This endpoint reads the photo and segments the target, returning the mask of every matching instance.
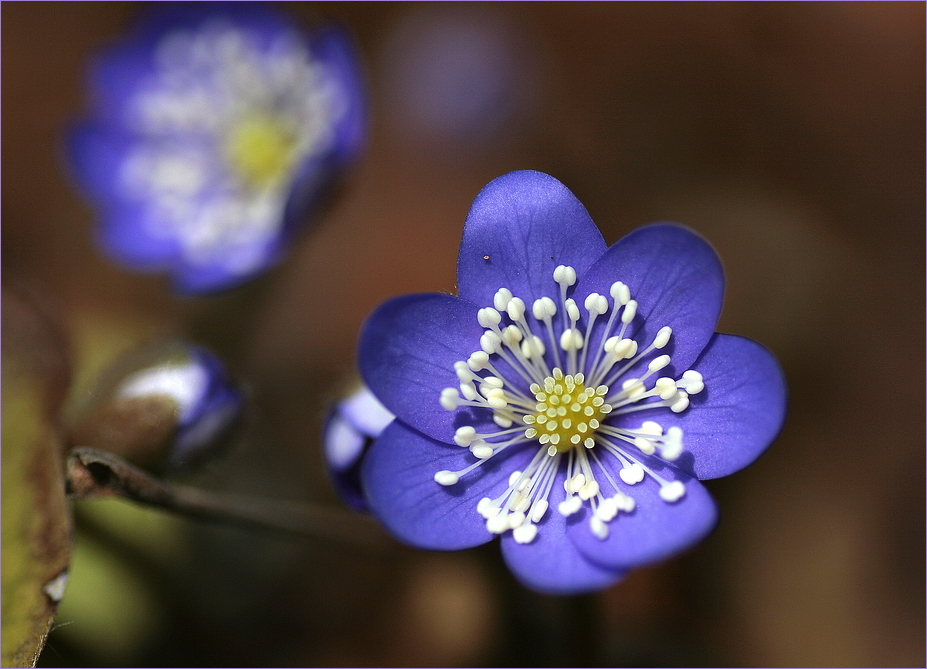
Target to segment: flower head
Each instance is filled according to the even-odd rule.
[[[755,461],[778,433],[785,415],[785,385],[774,356],[751,340],[713,332],[722,304],[723,278],[719,258],[704,240],[684,227],[663,224],[638,229],[609,248],[580,202],[558,181],[537,171],[507,173],[486,186],[474,202],[466,222],[458,262],[458,297],[439,294],[408,295],[385,302],[367,320],[359,343],[359,364],[364,381],[395,418],[363,456],[362,481],[371,512],[399,539],[422,548],[455,551],[501,537],[503,557],[521,582],[544,592],[576,593],[608,586],[633,567],[666,557],[701,540],[715,525],[716,506],[700,480],[727,475]]]
[[[259,3],[166,3],[150,13],[133,35],[99,56],[91,72],[92,115],[69,135],[71,164],[78,180],[101,208],[100,243],[111,256],[136,270],[169,272],[181,293],[200,293],[222,289],[241,282],[268,268],[278,259],[288,239],[326,189],[360,149],[364,128],[364,108],[359,71],[350,38],[333,25],[308,34],[283,16]]]
[[[363,455],[374,440],[395,417],[391,414],[366,387],[361,387],[345,399],[339,402],[328,412],[323,429],[323,454],[334,487],[345,503],[359,511],[369,511],[360,483],[360,463]]]
[[[179,340],[153,343],[123,355],[103,374],[85,400],[74,409],[69,432],[73,444],[114,452],[137,464],[152,470],[176,470],[201,461],[213,453],[241,416],[244,405],[243,393],[227,374],[221,361],[211,352]]]

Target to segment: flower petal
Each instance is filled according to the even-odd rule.
[[[606,539],[600,539],[593,534],[589,526],[590,510],[585,506],[577,523],[568,526],[568,534],[581,553],[590,560],[607,568],[624,570],[647,563],[662,560],[693,545],[705,537],[713,528],[718,517],[715,502],[702,484],[682,473],[674,473],[667,467],[659,474],[666,479],[683,481],[686,491],[682,498],[675,502],[666,502],[659,496],[660,484],[649,476],[635,486],[623,486],[623,491],[635,499],[636,505],[630,514],[622,512],[608,524],[609,533]]]
[[[716,334],[693,367],[703,375],[705,390],[690,397],[690,407],[673,422],[683,429],[684,453],[676,464],[701,479],[711,479],[728,475],[749,465],[763,453],[780,431],[785,418],[787,390],[783,373],[774,356],[759,344],[749,339],[732,335]]]
[[[481,307],[492,306],[494,293],[503,286],[530,305],[534,299],[544,296],[556,297],[552,274],[557,265],[572,265],[580,276],[606,249],[603,238],[582,204],[563,184],[548,175],[533,171],[515,171],[497,178],[484,187],[475,200],[467,217],[459,254],[457,275],[459,295]]]
[[[455,429],[464,423],[478,426],[491,424],[488,410],[461,408],[454,412],[445,410],[440,403],[441,391],[449,387],[458,388],[460,382],[454,370],[454,363],[468,358],[473,351],[478,349],[483,330],[477,320],[477,307],[468,301],[444,294],[416,294],[396,298],[383,304],[369,317],[362,330],[358,352],[358,365],[364,381],[386,408],[409,425],[433,438],[452,444]]]
[[[657,332],[664,326],[671,326],[673,333],[669,345],[661,352],[671,354],[672,365],[667,371],[679,374],[688,369],[707,344],[713,334],[722,305],[724,285],[723,273],[720,261],[711,246],[701,237],[684,227],[672,224],[658,224],[635,230],[615,244],[579,279],[574,297],[580,305],[592,291],[608,296],[611,285],[616,281],[622,281],[629,287],[632,298],[638,302],[637,316],[632,325],[637,327],[634,337],[642,349],[652,342]]]
[[[434,475],[441,470],[459,471],[473,462],[475,458],[468,449],[441,443],[417,432],[397,420],[390,424],[370,448],[362,462],[361,479],[372,512],[389,531],[402,541],[420,548],[434,550],[458,550],[488,542],[493,536],[486,528],[484,519],[477,511],[478,501],[485,496],[498,496],[507,487],[507,473],[528,457],[523,451],[498,456],[462,477],[456,485],[443,486],[435,482]]]
[[[576,515],[565,519],[553,505],[538,524],[538,533],[529,544],[518,544],[510,531],[502,537],[501,545],[504,559],[511,570],[522,583],[535,590],[549,594],[566,595],[577,594],[599,590],[615,583],[623,576],[624,571],[610,568],[591,562],[581,553],[567,536],[567,525],[577,521]],[[562,491],[565,478],[565,470],[561,469],[553,485],[553,491]]]

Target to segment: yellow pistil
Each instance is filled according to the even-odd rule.
[[[256,114],[247,117],[236,123],[226,137],[225,149],[227,158],[242,180],[254,187],[262,187],[270,184],[285,175],[292,165],[296,156],[296,137],[294,132],[280,119],[268,114]]]
[[[581,445],[590,448],[594,445],[593,434],[612,408],[604,403],[604,397],[608,390],[605,385],[594,388],[585,388],[583,374],[565,375],[556,367],[551,375],[544,380],[544,385],[532,384],[531,389],[537,401],[535,412],[524,417],[524,422],[530,426],[524,434],[528,437],[537,439],[540,443],[549,445],[549,453],[566,452]]]

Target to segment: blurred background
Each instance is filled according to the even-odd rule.
[[[280,267],[245,287],[216,297],[178,299],[163,278],[131,274],[109,263],[93,246],[94,212],[66,179],[61,142],[65,125],[83,112],[86,58],[122,34],[140,7],[134,3],[2,3],[2,258],[4,283],[22,285],[58,319],[68,339],[75,395],[118,353],[152,336],[177,333],[218,352],[248,387],[252,403],[245,429],[225,455],[188,480],[206,489],[339,505],[322,467],[319,434],[325,408],[351,380],[356,334],[366,314],[384,299],[405,292],[453,291],[457,245],[469,206],[483,184],[512,169],[538,169],[561,179],[582,201],[610,244],[641,224],[663,219],[684,222],[711,240],[725,264],[728,287],[719,330],[753,337],[777,353],[789,381],[790,410],[783,434],[755,466],[707,486],[719,500],[723,518],[715,534],[685,555],[634,573],[599,595],[565,600],[521,590],[502,567],[496,544],[454,554],[425,553],[393,543],[291,537],[195,522],[118,501],[79,501],[70,582],[39,666],[924,666],[924,563],[924,115],[925,9],[923,3],[284,3],[280,7],[307,25],[323,17],[341,20],[354,32],[363,51],[372,107],[369,148],[318,225],[302,236]],[[916,392],[894,387],[913,368]]]

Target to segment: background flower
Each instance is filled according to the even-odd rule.
[[[334,486],[344,501],[357,511],[370,511],[363,493],[360,478],[360,464],[365,451],[395,417],[391,414],[366,387],[362,386],[332,408],[327,415],[323,428],[322,445],[326,464]]]
[[[209,351],[179,340],[153,342],[124,354],[110,365],[95,383],[70,411],[69,439],[71,447],[88,447],[116,453],[131,462],[157,472],[177,471],[199,463],[218,452],[244,412],[244,394],[232,380],[217,356]]]
[[[559,181],[540,172],[520,171],[497,178],[480,192],[468,215],[457,265],[460,298],[433,294],[404,296],[385,303],[368,320],[360,338],[358,361],[366,384],[397,418],[373,444],[362,468],[362,484],[374,514],[400,539],[421,548],[452,550],[478,545],[501,533],[505,560],[522,582],[540,590],[568,594],[612,585],[627,569],[665,557],[701,539],[713,527],[716,513],[711,497],[692,477],[711,478],[731,473],[754,461],[777,434],[785,417],[785,384],[776,361],[765,349],[746,339],[712,333],[720,311],[723,283],[719,259],[704,241],[684,228],[665,224],[639,229],[608,249],[582,205]]]
[[[99,55],[89,75],[91,118],[70,133],[70,159],[77,179],[100,208],[100,243],[110,255],[137,271],[168,271],[181,293],[200,293],[226,288],[252,277],[277,261],[288,241],[335,179],[362,147],[365,115],[359,70],[351,38],[338,26],[323,26],[310,33],[269,7],[248,3],[167,3],[149,12],[131,36]]]

